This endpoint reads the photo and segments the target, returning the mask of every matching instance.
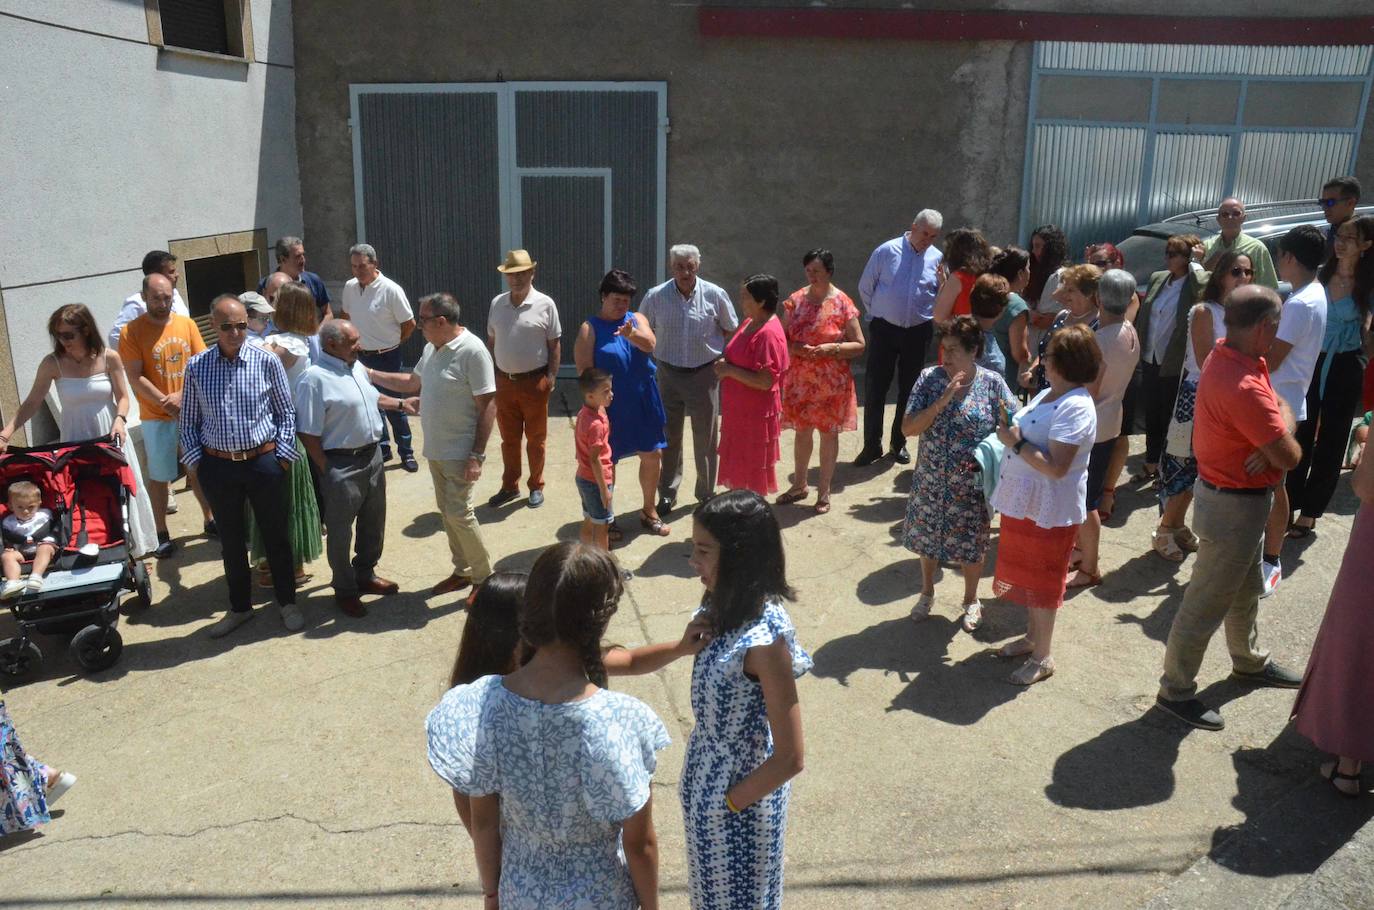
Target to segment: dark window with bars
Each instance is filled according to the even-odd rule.
[[[231,41],[228,8],[236,0],[158,0],[164,45],[233,56],[243,56]]]

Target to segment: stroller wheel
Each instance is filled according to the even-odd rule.
[[[0,642],[0,674],[12,680],[16,680],[25,677],[37,669],[43,658],[41,650],[37,644],[31,640],[23,641],[18,638],[10,638]]]
[[[96,672],[109,668],[117,661],[122,651],[122,638],[115,628],[91,624],[85,627],[74,636],[69,647],[72,657],[85,672]]]
[[[133,572],[137,602],[139,608],[145,610],[151,607],[152,601],[151,581],[145,563],[141,560],[136,560]]]

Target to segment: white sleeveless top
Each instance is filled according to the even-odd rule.
[[[1189,335],[1185,350],[1185,355],[1182,378],[1196,381],[1200,374],[1201,370],[1197,361],[1191,333],[1193,319],[1196,313],[1196,307],[1188,315],[1189,327]],[[1201,304],[1210,312],[1213,322],[1213,347],[1218,338],[1224,337],[1224,307],[1216,302],[1206,301]]]

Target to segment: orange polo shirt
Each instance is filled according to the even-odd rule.
[[[1284,473],[1276,468],[1254,475],[1246,473],[1244,463],[1254,450],[1282,438],[1287,431],[1264,359],[1249,357],[1227,346],[1223,340],[1218,342],[1203,368],[1197,388],[1193,433],[1193,449],[1201,479],[1221,488],[1254,488],[1277,485]]]

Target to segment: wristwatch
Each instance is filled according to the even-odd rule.
[[[475,459],[480,463],[484,463],[486,457],[485,453],[473,452],[469,452],[469,459]]]
[[[1028,440],[1024,437],[1020,439],[1013,445],[1012,449],[1015,454],[1019,455],[1023,447],[1028,444]]]

